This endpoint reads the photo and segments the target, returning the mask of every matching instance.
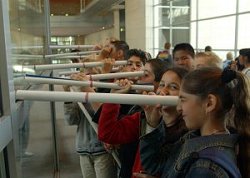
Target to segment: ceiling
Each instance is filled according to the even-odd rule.
[[[120,3],[124,3],[124,0],[50,0],[50,9],[51,19],[50,17],[51,25],[51,32],[52,36],[65,36],[84,35],[98,31],[103,28],[110,28],[113,24],[113,12],[112,7],[115,5],[119,5]]]

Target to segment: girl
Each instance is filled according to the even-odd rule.
[[[140,136],[140,131],[142,130],[143,124],[142,124],[145,119],[144,112],[137,112],[132,115],[127,115],[122,118],[118,121],[118,117],[120,105],[116,104],[103,104],[99,122],[98,131],[98,136],[100,140],[106,143],[115,144],[125,144],[133,142],[138,141]],[[177,112],[175,107],[159,106],[153,108],[149,107],[145,108],[145,113],[150,121],[154,120],[154,122],[150,122],[150,126],[153,127],[158,121],[157,125],[160,121],[162,116],[166,126],[168,125],[170,127],[174,125],[177,126],[169,129],[169,134],[174,135],[169,140],[169,142],[173,142],[179,139],[180,136],[183,135],[186,130],[183,120],[180,118],[180,114]],[[187,72],[187,70],[182,68],[173,68],[167,70],[164,74],[160,82],[160,86],[157,91],[158,94],[163,95],[169,95],[178,96],[180,87],[181,80]],[[140,163],[140,159],[138,149],[133,164],[133,172],[139,172],[143,170]],[[127,91],[130,85],[128,80],[123,80],[119,82],[121,86],[127,86]],[[131,176],[132,171],[129,175]]]
[[[144,167],[148,174],[154,175],[161,174],[161,177],[168,177],[175,178],[179,177],[192,178],[200,177],[207,178],[216,178],[241,177],[236,162],[238,153],[238,165],[241,171],[242,177],[249,177],[248,169],[249,165],[249,139],[250,115],[247,103],[249,96],[247,92],[247,87],[244,78],[240,73],[230,70],[223,71],[218,68],[203,68],[190,72],[184,79],[181,86],[180,95],[180,102],[178,109],[182,114],[183,118],[188,129],[193,130],[183,136],[180,140],[173,145],[169,145],[170,149],[167,152],[162,149],[163,140],[168,135],[162,135],[159,127],[149,134],[143,137],[140,144],[140,150],[142,165],[148,165],[148,162],[158,162],[157,166],[152,169],[149,167]],[[230,113],[232,117],[230,121],[230,126],[236,128],[237,134],[227,128],[226,121],[230,118],[225,115]],[[140,175],[137,177],[150,177],[146,175]],[[239,150],[236,149],[239,140]]]

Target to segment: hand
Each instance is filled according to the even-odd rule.
[[[115,59],[109,58],[108,58],[104,59],[103,63],[104,61],[104,66],[102,68],[102,73],[110,73],[111,72],[115,62]]]
[[[144,173],[133,173],[133,176],[139,178],[158,178]]]
[[[115,145],[104,143],[104,146],[105,150],[109,152],[111,150],[118,149],[120,145]]]
[[[64,91],[69,92],[70,90],[70,86],[68,85],[63,85],[63,87]]]
[[[120,80],[116,80],[116,81],[115,83],[119,86],[123,88],[121,89],[111,89],[111,91],[109,92],[113,93],[117,93],[124,94],[128,93],[130,89],[132,84],[133,84],[133,82],[127,79],[122,79]]]
[[[74,80],[81,81],[88,81],[89,79],[89,77],[85,74],[81,72],[80,73],[76,73],[71,75],[70,78]]]
[[[112,52],[112,48],[108,46],[105,46],[101,51],[98,57],[99,60],[104,59],[110,57],[110,53]]]
[[[69,77],[71,77],[71,79],[79,81],[89,81],[89,76],[85,75],[87,74],[81,73],[76,73],[78,74],[73,74]],[[85,87],[79,87],[75,86],[73,87],[75,91],[88,92],[94,92],[96,91],[92,88],[87,86]]]
[[[161,118],[162,115],[160,111],[161,109],[161,105],[159,104],[155,105],[145,105],[141,107],[144,109],[144,110],[147,122],[150,126],[155,128],[156,127],[159,125]],[[145,96],[146,94],[149,95],[157,95],[153,92],[148,92],[148,94],[145,90],[143,93]]]

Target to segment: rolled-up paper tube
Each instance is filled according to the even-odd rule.
[[[45,58],[52,58],[53,57],[54,58],[62,56],[76,55],[89,54],[100,52],[101,51],[85,51],[81,52],[77,52],[67,53],[55,54],[45,55]]]
[[[32,84],[45,84],[64,85],[76,86],[91,87],[103,88],[118,89],[123,89],[118,84],[114,83],[109,83],[90,81],[77,81],[73,80],[57,79],[51,78],[33,77],[27,77],[27,75],[24,79],[24,81],[29,83]],[[139,90],[148,91],[152,91],[154,90],[154,86],[150,85],[132,85],[131,88],[131,90]]]
[[[69,75],[81,72],[79,71],[62,71],[64,72],[59,72],[58,74],[59,76],[64,75]],[[113,69],[112,67],[112,72],[117,72],[121,69],[118,67],[114,67]]]
[[[101,74],[89,75],[90,80],[98,80],[109,79],[122,78],[133,77],[137,77],[144,76],[145,74],[145,72],[143,71],[137,71],[135,72],[125,72],[113,73]]]
[[[72,48],[79,48],[77,49],[82,48],[93,48],[96,46],[94,45],[50,45],[49,47],[52,49],[57,49]]]
[[[21,100],[45,101],[51,101],[72,102],[84,102],[89,103],[93,102],[108,103],[126,104],[143,105],[154,105],[158,104],[172,106],[176,106],[178,102],[178,97],[176,96],[169,96],[149,95],[127,94],[102,93],[96,93],[74,92],[63,92],[41,91],[35,91],[21,90],[17,90],[16,93],[16,99]]]
[[[103,66],[104,63],[102,62],[86,62],[82,63],[78,63],[64,64],[56,64],[40,65],[34,65],[34,69],[37,70],[49,70],[58,69],[75,68],[80,68],[82,67],[87,68],[92,67]],[[126,65],[127,63],[127,61],[116,61],[114,65],[116,66],[119,65]]]

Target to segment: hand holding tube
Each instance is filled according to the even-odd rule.
[[[131,86],[133,83],[133,82],[127,79],[123,79],[119,80],[115,80],[117,81],[115,83],[119,86],[123,88],[121,89],[113,89],[112,88],[111,93],[117,93],[124,94],[128,93],[131,88]]]
[[[156,127],[159,125],[161,118],[162,115],[160,111],[161,109],[161,105],[159,104],[155,105],[144,105],[143,107],[145,114],[147,122],[150,126],[155,128]],[[148,93],[144,91],[143,94],[146,95],[157,95],[153,92],[148,92]]]

